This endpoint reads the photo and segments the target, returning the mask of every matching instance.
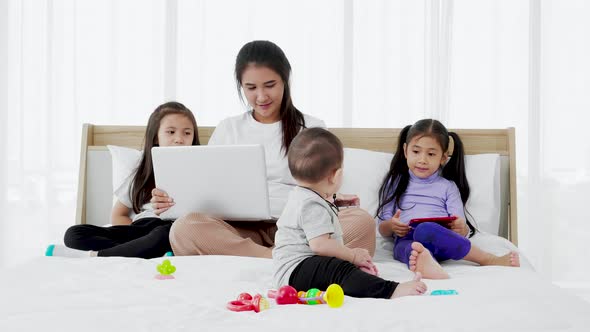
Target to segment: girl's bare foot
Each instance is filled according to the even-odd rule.
[[[519,253],[512,251],[511,252],[505,255],[501,256],[489,255],[491,256],[489,260],[483,264],[480,265],[495,265],[500,266],[519,267],[520,265]]]
[[[411,244],[412,250],[409,261],[410,270],[416,272],[420,272],[424,278],[429,279],[448,279],[449,276],[440,265],[432,256],[428,250],[419,242],[414,242]]]
[[[421,273],[417,272],[413,280],[408,282],[400,283],[398,285],[394,291],[391,298],[395,298],[404,296],[415,295],[420,295],[426,293],[427,287],[425,283],[421,281]]]

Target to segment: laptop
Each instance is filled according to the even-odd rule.
[[[175,205],[160,215],[163,219],[176,219],[189,213],[196,212],[211,215],[226,220],[255,221],[272,219],[270,209],[267,181],[264,149],[262,145],[216,145],[212,146],[190,146],[152,147],[152,157],[156,187],[163,190],[174,199]]]

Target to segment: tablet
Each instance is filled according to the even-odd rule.
[[[409,224],[413,224],[425,222],[435,222],[440,224],[445,225],[455,220],[457,218],[454,216],[449,216],[445,217],[437,217],[419,218],[411,219]]]
[[[175,205],[160,215],[165,219],[176,219],[189,213],[196,212],[206,214],[226,220],[257,221],[271,219],[270,206],[268,192],[264,149],[262,145],[216,145],[212,146],[189,146],[155,147],[151,149],[156,187],[163,190],[174,199]]]

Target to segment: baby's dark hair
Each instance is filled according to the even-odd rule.
[[[327,177],[333,172],[342,166],[343,158],[343,145],[337,136],[325,129],[321,128],[309,128],[302,131],[294,138],[288,152],[288,163],[292,176],[297,180],[312,183],[318,183]]]
[[[463,144],[458,134],[448,131],[442,123],[433,119],[422,119],[411,125],[404,127],[400,133],[394,156],[391,162],[390,168],[383,181],[379,191],[380,202],[375,216],[380,218],[385,206],[393,201],[399,209],[402,195],[406,192],[409,182],[409,170],[404,152],[404,144],[409,144],[414,137],[433,137],[439,144],[444,154],[449,151],[451,138],[453,142],[453,153],[442,169],[442,176],[448,180],[455,182],[459,190],[463,206],[465,206],[470,194],[470,188],[467,179],[465,169],[465,154]],[[466,222],[473,235],[477,231],[466,216]]]

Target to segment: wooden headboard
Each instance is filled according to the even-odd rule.
[[[451,129],[461,136],[467,154],[497,153],[509,161],[507,165],[509,181],[508,180],[509,190],[507,219],[507,238],[517,246],[517,219],[515,141],[515,129],[511,127],[504,129]],[[82,133],[76,223],[81,224],[86,223],[86,211],[88,160],[89,151],[106,150],[106,145],[115,145],[141,149],[143,145],[143,141],[145,130],[145,126],[108,126],[84,124]],[[342,141],[345,147],[392,153],[398,136],[401,129],[357,128],[330,128],[329,130],[338,136]],[[206,144],[215,127],[200,127],[198,131],[201,144]]]

